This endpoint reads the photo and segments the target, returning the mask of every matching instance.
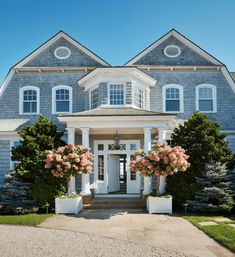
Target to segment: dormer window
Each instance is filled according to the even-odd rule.
[[[137,108],[144,109],[144,100],[145,92],[142,88],[136,87],[134,93],[134,97],[133,102],[134,100],[134,104]]]
[[[52,112],[53,114],[60,113],[68,113],[72,112],[72,88],[68,86],[64,85],[60,86],[57,86],[53,88],[52,89]]]
[[[110,84],[109,87],[109,104],[115,106],[123,106],[125,104],[124,95],[124,85],[122,84]]]

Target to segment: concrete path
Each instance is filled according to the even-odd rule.
[[[135,242],[141,245],[149,245],[170,250],[174,250],[200,257],[234,257],[235,255],[212,239],[183,218],[175,216],[149,214],[141,212],[137,210],[130,210],[126,211],[120,210],[87,210],[76,216],[70,216],[60,215],[49,219],[40,225],[40,227],[58,229],[72,231],[86,232],[92,235],[100,235],[112,238],[125,240],[131,242]]]

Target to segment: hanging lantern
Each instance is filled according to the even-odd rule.
[[[119,147],[120,143],[120,139],[118,134],[116,129],[116,135],[115,133],[113,140],[114,138],[114,144],[115,148],[118,147]]]

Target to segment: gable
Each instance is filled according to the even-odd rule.
[[[60,32],[54,36],[18,63],[14,66],[15,68],[24,67],[69,67],[67,66],[74,67],[92,67],[111,66],[98,56],[85,47],[75,40],[63,32]],[[55,57],[54,51],[59,47],[67,47],[70,51],[70,56],[65,59],[59,59]]]
[[[152,50],[136,62],[135,61],[134,65],[174,65],[189,66],[187,65],[196,66],[205,66],[216,65],[201,56],[181,42],[174,37],[172,36],[166,40],[158,46],[157,46]],[[165,55],[164,50],[167,46],[171,46],[169,45],[174,45],[180,48],[180,52],[179,56],[173,58]]]
[[[173,29],[152,44],[125,64],[125,66],[136,65],[157,65],[161,66],[163,65],[168,66],[172,65],[173,66],[202,66],[219,65],[223,65],[222,63],[194,43],[178,32]],[[165,47],[169,46],[174,45],[179,47],[180,51],[179,55],[173,58],[168,56],[164,53]]]

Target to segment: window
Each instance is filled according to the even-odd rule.
[[[10,169],[15,171],[15,170],[19,163],[19,161],[12,161],[11,159],[10,168]],[[11,151],[13,147],[18,147],[20,144],[20,140],[12,140],[11,143],[11,149],[10,149]],[[12,157],[12,154],[11,155]]]
[[[203,84],[196,87],[196,109],[197,111],[206,112],[216,112],[216,87],[212,85],[204,84]]]
[[[52,111],[54,114],[57,113],[68,113],[72,112],[72,88],[68,86],[58,86],[53,88],[52,89]]]
[[[134,93],[134,99],[136,107],[140,108],[141,109],[145,108],[144,107],[144,90],[140,88],[136,87]]]
[[[163,87],[163,102],[164,112],[169,112],[176,113],[183,112],[183,90],[182,86],[178,85],[167,85]]]
[[[102,180],[100,181],[104,180],[104,156],[102,155],[98,155],[98,180]]]
[[[93,109],[97,107],[98,107],[98,103],[99,99],[98,96],[99,88],[96,88],[92,90],[91,89],[90,96],[91,109]]]
[[[164,52],[165,56],[172,58],[178,57],[181,53],[181,50],[178,46],[174,45],[169,45],[164,48]]]
[[[57,48],[56,48],[54,52],[55,57],[58,59],[67,59],[71,54],[71,52],[69,48],[62,46]]]
[[[109,88],[109,95],[110,105],[124,105],[124,85],[122,84],[111,84]]]
[[[39,88],[32,86],[28,86],[20,89],[20,114],[38,114],[39,112],[39,96],[40,92]]]

